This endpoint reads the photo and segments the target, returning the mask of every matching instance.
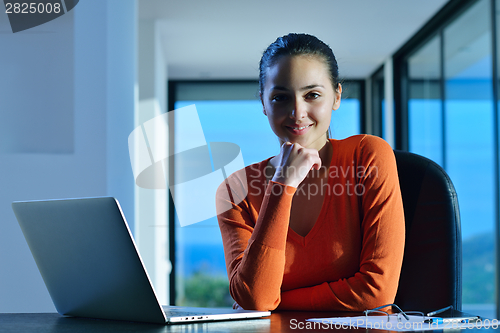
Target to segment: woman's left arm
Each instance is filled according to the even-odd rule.
[[[365,168],[366,172],[359,180],[366,190],[360,200],[362,215],[361,227],[362,245],[359,271],[350,277],[336,281],[326,282],[319,285],[282,292],[281,297],[281,302],[277,309],[298,310],[361,311],[393,302],[397,291],[404,249],[405,229],[403,208],[395,157],[392,149],[386,142],[379,138],[367,136],[361,142],[357,158]]]

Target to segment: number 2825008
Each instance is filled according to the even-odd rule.
[[[6,14],[26,14],[45,13],[49,14],[52,13],[56,13],[56,14],[61,12],[61,4],[58,2],[54,3],[5,3],[6,9]]]

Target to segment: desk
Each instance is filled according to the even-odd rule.
[[[327,332],[331,330],[317,325],[315,329],[300,329],[308,318],[329,317],[346,315],[346,313],[318,312],[293,312],[275,312],[269,317],[262,319],[243,320],[175,325],[160,325],[104,320],[64,317],[56,313],[30,314],[0,314],[0,332],[47,333],[74,333],[125,332],[143,332],[147,333],[172,332],[241,332],[252,333],[285,332]],[[491,329],[474,329],[460,330],[465,333],[477,331],[491,331]],[[341,331],[347,333],[351,331],[362,332],[368,331],[364,329],[342,329]],[[380,333],[385,331],[379,330],[373,330],[374,333]],[[360,315],[354,313],[350,315]]]

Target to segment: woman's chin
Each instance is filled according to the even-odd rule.
[[[321,138],[316,139],[309,137],[304,136],[284,137],[280,138],[281,145],[285,142],[289,142],[293,144],[298,144],[303,147],[306,148],[313,148],[318,150],[322,148],[327,141],[327,139],[326,134],[323,141]]]

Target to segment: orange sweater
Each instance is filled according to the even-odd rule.
[[[219,224],[222,236],[231,295],[240,306],[246,309],[271,310],[277,309],[294,310],[360,311],[393,302],[397,290],[404,248],[404,215],[394,154],[390,146],[380,138],[366,135],[358,135],[342,140],[329,140],[333,147],[333,154],[329,170],[328,187],[323,187],[324,201],[320,215],[311,231],[304,238],[288,227],[292,200],[296,189],[276,182],[266,182],[264,171],[268,160],[247,167],[234,173],[219,187],[216,198]]]

